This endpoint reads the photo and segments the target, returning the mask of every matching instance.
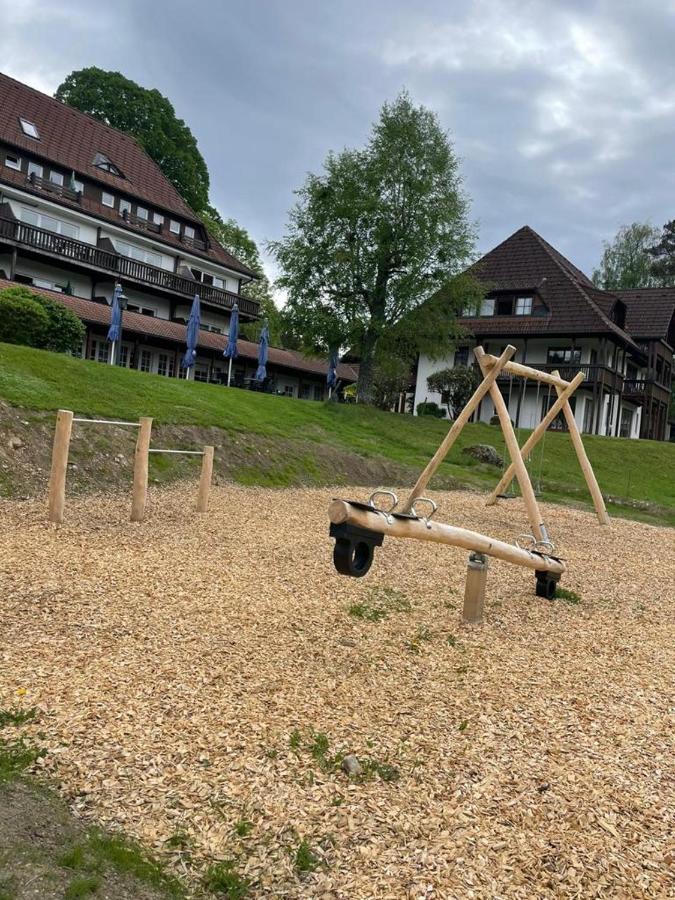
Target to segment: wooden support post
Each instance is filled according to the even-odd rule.
[[[606,509],[605,503],[591,464],[589,460],[572,410],[567,398],[562,407],[572,443],[574,447],[585,480],[592,498],[598,520],[601,525],[610,525],[610,519]],[[556,386],[559,398],[563,392]]]
[[[197,498],[197,512],[206,514],[208,506],[209,494],[212,477],[214,453],[214,446],[205,446],[204,451]]]
[[[496,379],[504,366],[517,350],[514,346],[508,345],[500,357],[496,361],[489,374],[484,373],[483,380],[453,423],[449,431],[436,452],[419,477],[409,496],[400,511],[410,512],[415,500],[423,494],[430,480],[445,458],[465,425],[484,396],[494,384]]]
[[[534,536],[537,540],[545,540],[549,539],[526,467],[520,451],[515,433],[512,426],[509,413],[503,398],[496,384],[493,382],[490,388],[490,395],[499,419],[505,441],[515,472],[525,504],[528,517]],[[496,366],[490,370],[484,361],[485,354],[482,347],[475,347],[474,353],[484,375],[495,370]]]
[[[533,431],[521,449],[520,454],[524,461],[544,435],[548,427],[560,412],[569,398],[584,380],[584,374],[580,371],[565,389],[555,388],[559,392],[558,397],[545,416]],[[515,467],[512,462],[503,475],[500,481],[487,500],[485,505],[492,505],[496,503],[498,496],[504,493],[509,487],[515,475]]]
[[[463,622],[469,624],[481,624],[483,621],[488,562],[487,556],[473,551],[469,556],[462,617]]]
[[[50,521],[61,524],[64,516],[66,477],[70,443],[73,420],[73,412],[68,410],[60,409],[57,415],[53,446],[48,493],[48,517]]]
[[[134,462],[133,488],[131,518],[131,522],[143,522],[147,497],[149,452],[151,437],[152,417],[141,417],[139,421],[140,427],[135,451]]]

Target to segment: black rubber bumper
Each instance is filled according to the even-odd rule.
[[[346,524],[331,524],[329,533],[335,540],[333,559],[336,570],[341,574],[353,577],[362,577],[368,573],[373,561],[375,548],[382,545],[384,538],[382,534],[344,523]]]

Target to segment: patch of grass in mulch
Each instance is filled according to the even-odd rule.
[[[554,598],[562,600],[572,605],[577,605],[581,604],[582,600],[581,596],[577,593],[568,589],[560,587],[556,587]]]
[[[231,859],[225,859],[210,866],[207,870],[202,883],[206,889],[214,894],[227,900],[241,900],[248,896],[251,886],[250,881],[238,873],[236,860]]]
[[[351,604],[348,611],[351,616],[370,622],[378,622],[394,612],[408,612],[412,609],[410,602],[405,594],[392,588],[382,587],[373,587],[364,600]]]
[[[326,773],[335,773],[342,772],[342,762],[347,753],[343,752],[330,753],[330,740],[327,734],[310,729],[307,739],[303,741],[302,734],[299,729],[294,729],[289,739],[289,746],[299,755],[303,752],[308,753],[321,770]],[[371,780],[377,777],[386,782],[394,782],[400,778],[400,770],[394,765],[368,757],[357,756],[362,771],[360,774],[347,776],[353,782],[363,782]]]

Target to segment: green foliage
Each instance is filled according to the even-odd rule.
[[[19,776],[34,764],[40,757],[44,756],[44,752],[33,746],[23,738],[8,741],[0,740],[0,783],[11,780]]]
[[[292,732],[289,738],[289,746],[293,749],[298,749],[301,744],[301,736],[300,732],[296,727]]]
[[[675,218],[665,224],[660,234],[657,233],[657,239],[654,246],[648,251],[652,260],[652,273],[660,285],[665,286],[675,285]]]
[[[427,402],[426,401],[418,404],[416,410],[418,416],[430,416],[441,419],[446,417],[446,410],[440,408],[436,402],[431,401]]]
[[[244,837],[248,836],[253,829],[253,823],[248,820],[242,819],[235,823],[235,830],[236,834],[240,837]]]
[[[12,289],[0,292],[0,341],[7,343],[18,344],[41,348],[45,346],[49,324],[49,318],[45,310],[31,297],[15,296]]]
[[[124,132],[133,136],[155,162],[191,208],[198,212],[206,208],[208,203],[209,176],[206,164],[198,149],[197,142],[186,123],[178,118],[170,101],[155,89],[146,89],[118,72],[106,71],[96,67],[89,67],[71,72],[58,87],[55,94],[56,99]],[[122,161],[112,160],[122,168]]]
[[[386,782],[394,782],[400,779],[400,771],[397,767],[387,763],[383,763],[372,759],[365,759],[361,761],[364,777],[370,778],[376,775],[382,780]]]
[[[570,604],[577,605],[581,603],[581,596],[577,593],[571,590],[561,587],[556,587],[555,593],[554,595],[555,599],[561,599]]]
[[[33,707],[26,709],[16,707],[6,710],[0,710],[0,728],[8,726],[19,726],[34,720],[37,714],[37,709]]]
[[[653,261],[649,251],[658,241],[660,231],[647,223],[634,223],[620,228],[611,243],[604,241],[602,257],[599,268],[593,271],[592,281],[597,287],[607,290],[658,286],[663,283],[656,275],[653,269]]]
[[[351,604],[348,610],[350,615],[372,622],[376,622],[387,617],[392,612],[408,612],[411,607],[410,602],[405,594],[390,588],[373,588],[366,599],[361,602]]]
[[[446,406],[449,418],[453,418],[466,404],[476,389],[479,380],[475,367],[457,366],[453,368],[447,368],[434,373],[426,379],[429,391],[442,394],[442,401]]]
[[[85,327],[77,316],[57,301],[35,292],[24,286],[16,285],[0,292],[0,340],[48,349],[57,352],[75,352],[81,348],[85,333]]]
[[[319,858],[312,849],[309,842],[306,838],[301,840],[294,854],[294,867],[298,873],[304,873],[311,872],[317,869],[320,863]]]
[[[250,882],[236,872],[236,864],[234,860],[227,859],[213,865],[208,868],[204,878],[204,885],[206,889],[228,900],[242,900],[249,894]]]
[[[425,334],[439,351],[448,346],[456,327],[454,314],[445,321],[442,329],[428,329],[426,301],[440,290],[468,261],[474,236],[467,220],[468,203],[464,195],[453,149],[436,116],[424,107],[415,107],[405,92],[393,102],[384,105],[366,148],[328,155],[321,175],[309,174],[290,213],[285,237],[269,245],[281,268],[280,285],[288,291],[287,320],[292,331],[306,346],[327,354],[330,347],[348,347],[360,358],[359,401],[373,401],[372,379],[379,346],[399,330],[400,340],[405,332],[408,348],[417,348],[417,330]],[[448,293],[454,313],[466,301],[456,292]]]
[[[92,875],[76,877],[67,887],[64,896],[64,900],[78,900],[78,898],[88,897],[97,892],[100,885],[100,880],[98,876]]]

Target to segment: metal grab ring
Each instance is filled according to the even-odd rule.
[[[553,542],[549,540],[538,540],[534,542],[532,549],[536,552],[542,553],[542,555],[549,555],[553,553],[555,546]],[[546,550],[539,549],[543,547],[548,549]]]
[[[535,537],[531,534],[526,533],[522,533],[516,538],[515,543],[518,548],[528,551],[532,551],[536,547],[537,541]],[[527,542],[527,546],[523,546],[521,542],[524,538]]]
[[[433,499],[425,497],[417,497],[410,506],[410,510],[413,515],[419,518],[423,518],[427,521],[431,519],[439,508]],[[416,505],[421,502],[429,504],[432,508],[431,512],[425,517],[420,516],[415,509]]]
[[[386,490],[375,490],[370,496],[368,502],[377,512],[388,514],[394,510],[400,501],[394,492]],[[392,505],[387,510],[380,509],[374,505],[374,498],[379,496],[389,496],[393,501]]]

